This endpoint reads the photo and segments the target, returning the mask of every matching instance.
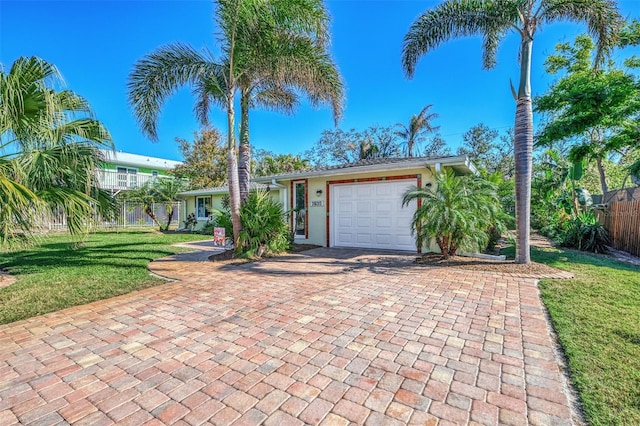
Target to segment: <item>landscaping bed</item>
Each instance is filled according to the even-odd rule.
[[[514,274],[534,275],[539,276],[556,274],[560,272],[558,269],[538,262],[532,262],[529,264],[517,264],[512,260],[499,260],[460,256],[454,256],[444,259],[442,255],[435,253],[427,253],[416,259],[416,263],[428,266],[449,267],[454,267],[458,269]]]

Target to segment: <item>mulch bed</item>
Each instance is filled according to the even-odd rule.
[[[503,261],[460,256],[453,256],[445,260],[442,255],[435,253],[428,253],[416,258],[416,263],[428,266],[443,267],[454,267],[459,269],[490,272],[535,275],[545,275],[558,273],[562,271],[550,266],[534,262],[527,264],[517,264],[512,260],[507,260]]]

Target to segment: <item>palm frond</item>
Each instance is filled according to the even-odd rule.
[[[206,53],[200,53],[190,46],[182,43],[174,43],[160,48],[136,62],[129,76],[128,89],[129,102],[132,106],[135,117],[144,133],[152,139],[157,141],[157,123],[161,109],[167,99],[182,87],[188,84],[195,84],[204,79],[208,79],[212,83],[217,80],[213,78],[220,70],[221,65],[217,63]]]
[[[556,21],[567,20],[586,23],[590,34],[595,38],[597,49],[594,61],[596,67],[602,64],[605,58],[609,55],[611,51],[617,44],[619,35],[619,31],[622,27],[623,21],[618,9],[616,2],[612,0],[544,0],[542,4],[539,18],[542,22],[547,23]]]
[[[484,66],[491,67],[495,62],[495,49],[497,45],[497,37],[518,21],[518,0],[500,0],[492,2],[488,2],[481,0],[448,0],[420,15],[410,28],[403,41],[402,60],[402,65],[406,74],[410,79],[414,74],[416,65],[420,57],[444,43],[457,38],[476,35],[484,38],[484,48],[489,50],[484,53]]]

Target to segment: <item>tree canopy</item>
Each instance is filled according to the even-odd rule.
[[[83,98],[71,90],[63,89],[62,78],[55,66],[37,57],[21,57],[15,61],[7,73],[0,73],[0,152],[0,205],[0,243],[6,243],[10,237],[18,233],[29,234],[43,216],[64,213],[68,228],[72,234],[81,235],[86,231],[91,217],[98,213],[108,217],[114,214],[115,204],[108,193],[98,187],[97,173],[102,157],[101,148],[113,148],[111,136],[102,123],[95,119],[89,103]]]
[[[213,128],[204,128],[199,131],[193,133],[193,141],[179,138],[175,139],[179,146],[180,151],[184,159],[182,163],[174,168],[172,172],[176,177],[186,180],[189,184],[190,188],[195,189],[209,188],[223,185],[226,181],[226,172],[227,168],[226,157],[226,150],[225,145],[218,130]]]
[[[548,115],[549,119],[538,133],[536,145],[552,146],[554,142],[566,139],[573,144],[569,154],[571,161],[595,161],[600,175],[601,189],[603,193],[607,192],[608,186],[603,162],[613,154],[621,155],[629,148],[636,145],[638,141],[629,129],[637,126],[640,115],[640,80],[632,73],[616,68],[612,62],[595,70],[592,66],[595,45],[588,35],[578,36],[573,44],[563,43],[556,46],[556,54],[550,56],[545,63],[547,71],[553,74],[563,73],[562,78],[543,95],[535,99],[535,109]]]

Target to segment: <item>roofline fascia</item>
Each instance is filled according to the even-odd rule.
[[[251,180],[262,183],[274,181],[302,179],[310,177],[323,176],[329,176],[373,172],[387,170],[404,170],[419,167],[426,167],[439,163],[444,166],[461,165],[468,167],[473,173],[478,173],[475,168],[466,155],[461,156],[447,157],[432,159],[426,159],[422,158],[418,160],[410,161],[399,163],[386,163],[340,168],[328,170],[321,170],[274,176],[257,177]]]
[[[204,196],[208,195],[227,194],[229,193],[228,188],[224,188],[220,189],[210,190],[203,189],[205,190],[195,190],[194,192],[188,191],[179,193],[176,195],[182,197],[197,196]],[[278,190],[287,188],[283,185],[275,183],[269,183],[269,185],[272,185]],[[256,189],[252,188],[249,190],[253,191]]]

